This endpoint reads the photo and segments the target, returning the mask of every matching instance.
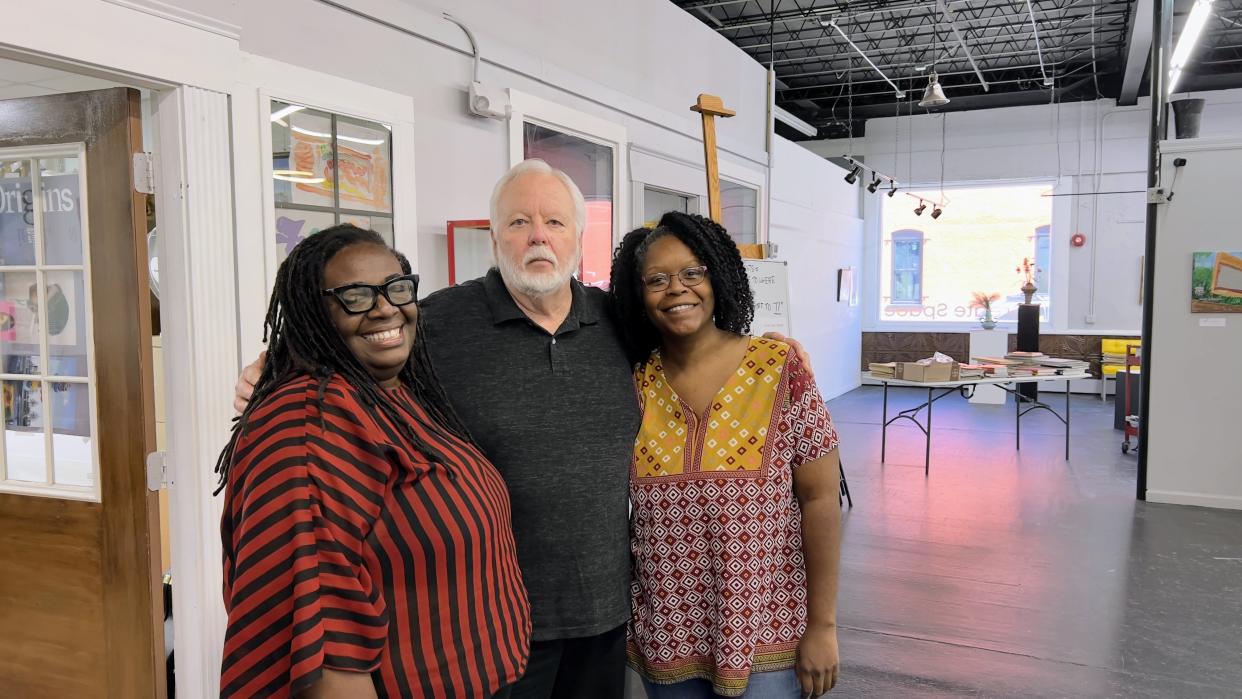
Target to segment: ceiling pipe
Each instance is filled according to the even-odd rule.
[[[948,23],[953,33],[966,56],[972,68],[975,72],[985,92],[989,91],[990,87],[979,68],[965,40],[959,30],[944,0],[937,0],[936,4],[940,10],[943,17]],[[1036,44],[1038,49],[1038,37],[1036,34]]]
[[[1026,0],[1026,4],[1031,24],[1034,34],[1035,45],[1039,61],[1041,74],[1043,78],[1043,84],[1046,86],[1052,86],[1053,82],[1047,75],[1044,64],[1040,42],[1037,23],[1034,15],[1031,0]]]
[[[903,99],[906,93],[898,87],[889,77],[874,64],[871,60],[844,32],[833,20],[829,19],[827,22],[821,23],[821,26],[829,26],[837,31],[840,35],[872,68],[878,74],[893,88],[898,99]]]

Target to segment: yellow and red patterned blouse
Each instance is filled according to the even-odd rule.
[[[712,682],[716,693],[725,696],[743,695],[751,673],[787,669],[795,664],[796,648],[806,627],[807,581],[802,546],[800,509],[793,492],[793,469],[830,453],[837,445],[837,434],[817,387],[786,344],[753,337],[744,358],[704,415],[696,416],[678,396],[665,377],[658,349],[635,373],[644,418],[636,442],[631,476],[633,576],[628,651],[631,666],[651,681],[663,684],[701,677]]]

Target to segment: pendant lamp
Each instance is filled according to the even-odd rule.
[[[937,74],[933,71],[929,77],[929,82],[925,90],[922,100],[918,103],[920,107],[929,108],[942,106],[949,103],[950,100],[944,94],[941,84],[939,83]]]

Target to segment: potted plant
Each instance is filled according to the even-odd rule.
[[[970,308],[984,310],[984,316],[981,320],[981,326],[985,329],[993,329],[997,324],[992,315],[992,303],[1000,299],[1001,295],[999,293],[973,292],[970,304]]]

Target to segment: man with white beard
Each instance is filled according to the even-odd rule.
[[[496,183],[490,205],[492,245],[496,267],[483,277],[434,293],[420,304],[431,361],[452,404],[479,445],[503,475],[510,494],[515,542],[532,610],[533,640],[527,672],[512,689],[514,699],[622,698],[625,668],[625,625],[630,614],[630,553],[628,533],[628,473],[640,417],[629,361],[609,313],[606,294],[573,279],[582,255],[581,238],[586,221],[585,200],[571,178],[540,160],[527,160],[515,166]]]

